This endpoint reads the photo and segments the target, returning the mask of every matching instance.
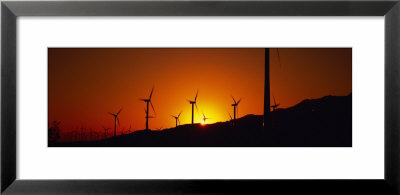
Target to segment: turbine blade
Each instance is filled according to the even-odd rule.
[[[178,118],[179,118],[182,112],[182,111],[178,114]]]
[[[114,114],[110,112],[107,113],[114,116]]]
[[[196,93],[196,95],[194,101],[196,101],[198,96],[199,88]]]
[[[197,103],[195,103],[195,105],[198,115],[199,113],[199,109],[198,111]]]
[[[236,104],[236,101],[232,95],[231,96],[232,98],[235,104]]]
[[[138,100],[142,101],[146,101],[146,99],[142,98]]]
[[[231,120],[232,120],[232,117],[230,113],[226,107],[225,108],[226,110]]]
[[[116,115],[120,115],[119,114],[122,110],[124,108],[121,107],[119,111],[118,111]]]
[[[151,101],[150,100],[150,104],[154,112],[155,114],[156,112],[153,105]]]
[[[239,99],[239,102],[238,100],[237,105],[241,102],[241,99]]]
[[[153,85],[149,98],[151,100],[154,89],[154,87]]]

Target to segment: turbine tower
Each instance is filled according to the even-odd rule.
[[[179,118],[182,112],[182,110],[177,116],[171,115],[174,119],[175,117],[176,125],[177,128],[179,122],[180,125],[180,121]]]
[[[146,116],[146,130],[149,130],[148,125],[148,119],[153,117],[149,117],[149,104],[150,104],[155,114],[155,110],[153,105],[151,101],[152,96],[154,89],[154,87],[153,87],[150,94],[148,99],[139,99],[142,101],[146,102],[146,110],[145,108]]]
[[[194,101],[186,100],[191,104],[192,108],[192,116],[191,121],[193,125],[194,123],[194,106],[196,106],[196,110],[198,111],[197,103],[195,102],[197,102],[198,92],[200,90],[197,90],[196,95],[194,99]]]
[[[114,116],[114,136],[116,136],[116,127],[117,121],[119,126],[120,124],[118,116],[122,110],[122,108],[116,113],[118,114],[116,114],[109,112],[110,115]]]
[[[236,101],[233,96],[231,96],[234,102],[232,105],[234,109],[234,116],[233,121],[234,119],[234,125],[236,122],[236,117],[238,109],[238,106],[241,101],[241,99],[238,100],[240,101]]]

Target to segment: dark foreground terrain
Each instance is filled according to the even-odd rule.
[[[237,120],[234,127],[232,121],[215,123],[204,126],[199,124],[189,125],[182,125],[175,128],[167,129],[160,131],[136,131],[132,133],[118,136],[104,140],[88,142],[56,143],[49,143],[49,147],[130,147],[134,146],[157,147],[163,146],[172,147],[176,147],[180,146],[187,147],[275,147],[352,147],[352,98],[351,94],[347,96],[327,96],[319,99],[305,100],[298,104],[290,108],[284,109],[278,109],[271,113],[272,125],[264,129],[263,122],[263,116],[257,115],[247,115]]]

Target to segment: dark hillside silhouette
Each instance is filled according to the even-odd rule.
[[[162,146],[171,147],[249,147],[348,147],[352,147],[352,94],[345,96],[326,96],[319,99],[305,100],[292,107],[284,109],[279,108],[274,111],[270,112],[271,120],[271,127],[264,130],[263,123],[263,116],[259,115],[247,115],[237,119],[234,126],[233,121],[221,122],[206,125],[196,124],[187,124],[160,131],[142,130],[98,141],[74,142],[66,142],[62,143],[50,142],[48,146],[63,147],[127,147],[131,146],[158,147]]]

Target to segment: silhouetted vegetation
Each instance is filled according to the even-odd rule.
[[[60,138],[60,129],[59,125],[62,123],[58,121],[53,121],[49,124],[48,131],[48,138],[49,146],[51,142],[52,143],[57,142]]]

